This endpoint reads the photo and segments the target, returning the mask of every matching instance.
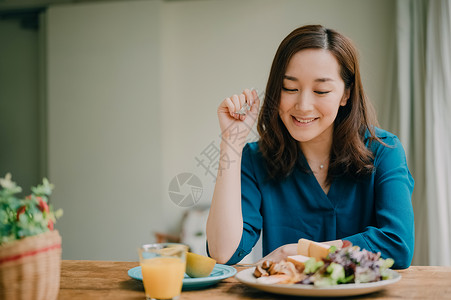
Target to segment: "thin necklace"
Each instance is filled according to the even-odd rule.
[[[319,169],[318,171],[322,171],[324,168],[326,163],[328,162],[329,158],[330,157],[326,158],[321,164],[320,162]]]

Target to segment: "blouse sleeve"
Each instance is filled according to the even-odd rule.
[[[369,250],[373,252],[381,252],[383,258],[392,257],[395,261],[394,268],[406,268],[410,266],[414,251],[414,215],[411,200],[414,185],[414,181],[408,169],[404,150],[398,138],[394,136],[384,140],[388,145],[388,147],[380,145],[376,148],[374,164],[376,168],[374,188],[375,198],[376,222],[377,226],[368,226],[363,232],[344,238],[344,239]]]
[[[243,222],[243,231],[240,243],[235,252],[226,264],[231,265],[239,262],[248,254],[249,254],[259,239],[262,226],[262,216],[260,212],[261,202],[261,194],[257,182],[253,165],[253,158],[251,154],[253,151],[248,143],[243,150],[241,168],[241,187],[242,191],[241,198]]]

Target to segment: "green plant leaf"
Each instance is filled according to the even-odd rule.
[[[54,224],[57,219],[61,217],[63,213],[61,209],[54,211],[53,206],[49,205],[48,207],[41,202],[48,203],[48,196],[50,196],[54,187],[45,177],[41,184],[31,188],[32,194],[22,199],[18,198],[14,195],[22,191],[21,187],[11,180],[11,174],[7,174],[4,178],[0,178],[0,244],[7,243],[18,239],[43,233],[49,231],[48,225],[51,220]]]

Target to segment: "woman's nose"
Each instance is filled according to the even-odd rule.
[[[296,110],[305,111],[309,111],[313,109],[313,102],[312,95],[306,92],[303,92],[299,93],[297,99],[296,104],[295,106]]]

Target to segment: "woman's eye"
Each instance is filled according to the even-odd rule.
[[[289,92],[295,92],[299,90],[296,89],[290,89],[283,87],[282,86],[282,90]]]
[[[315,93],[321,95],[329,93],[331,91],[315,91]]]

